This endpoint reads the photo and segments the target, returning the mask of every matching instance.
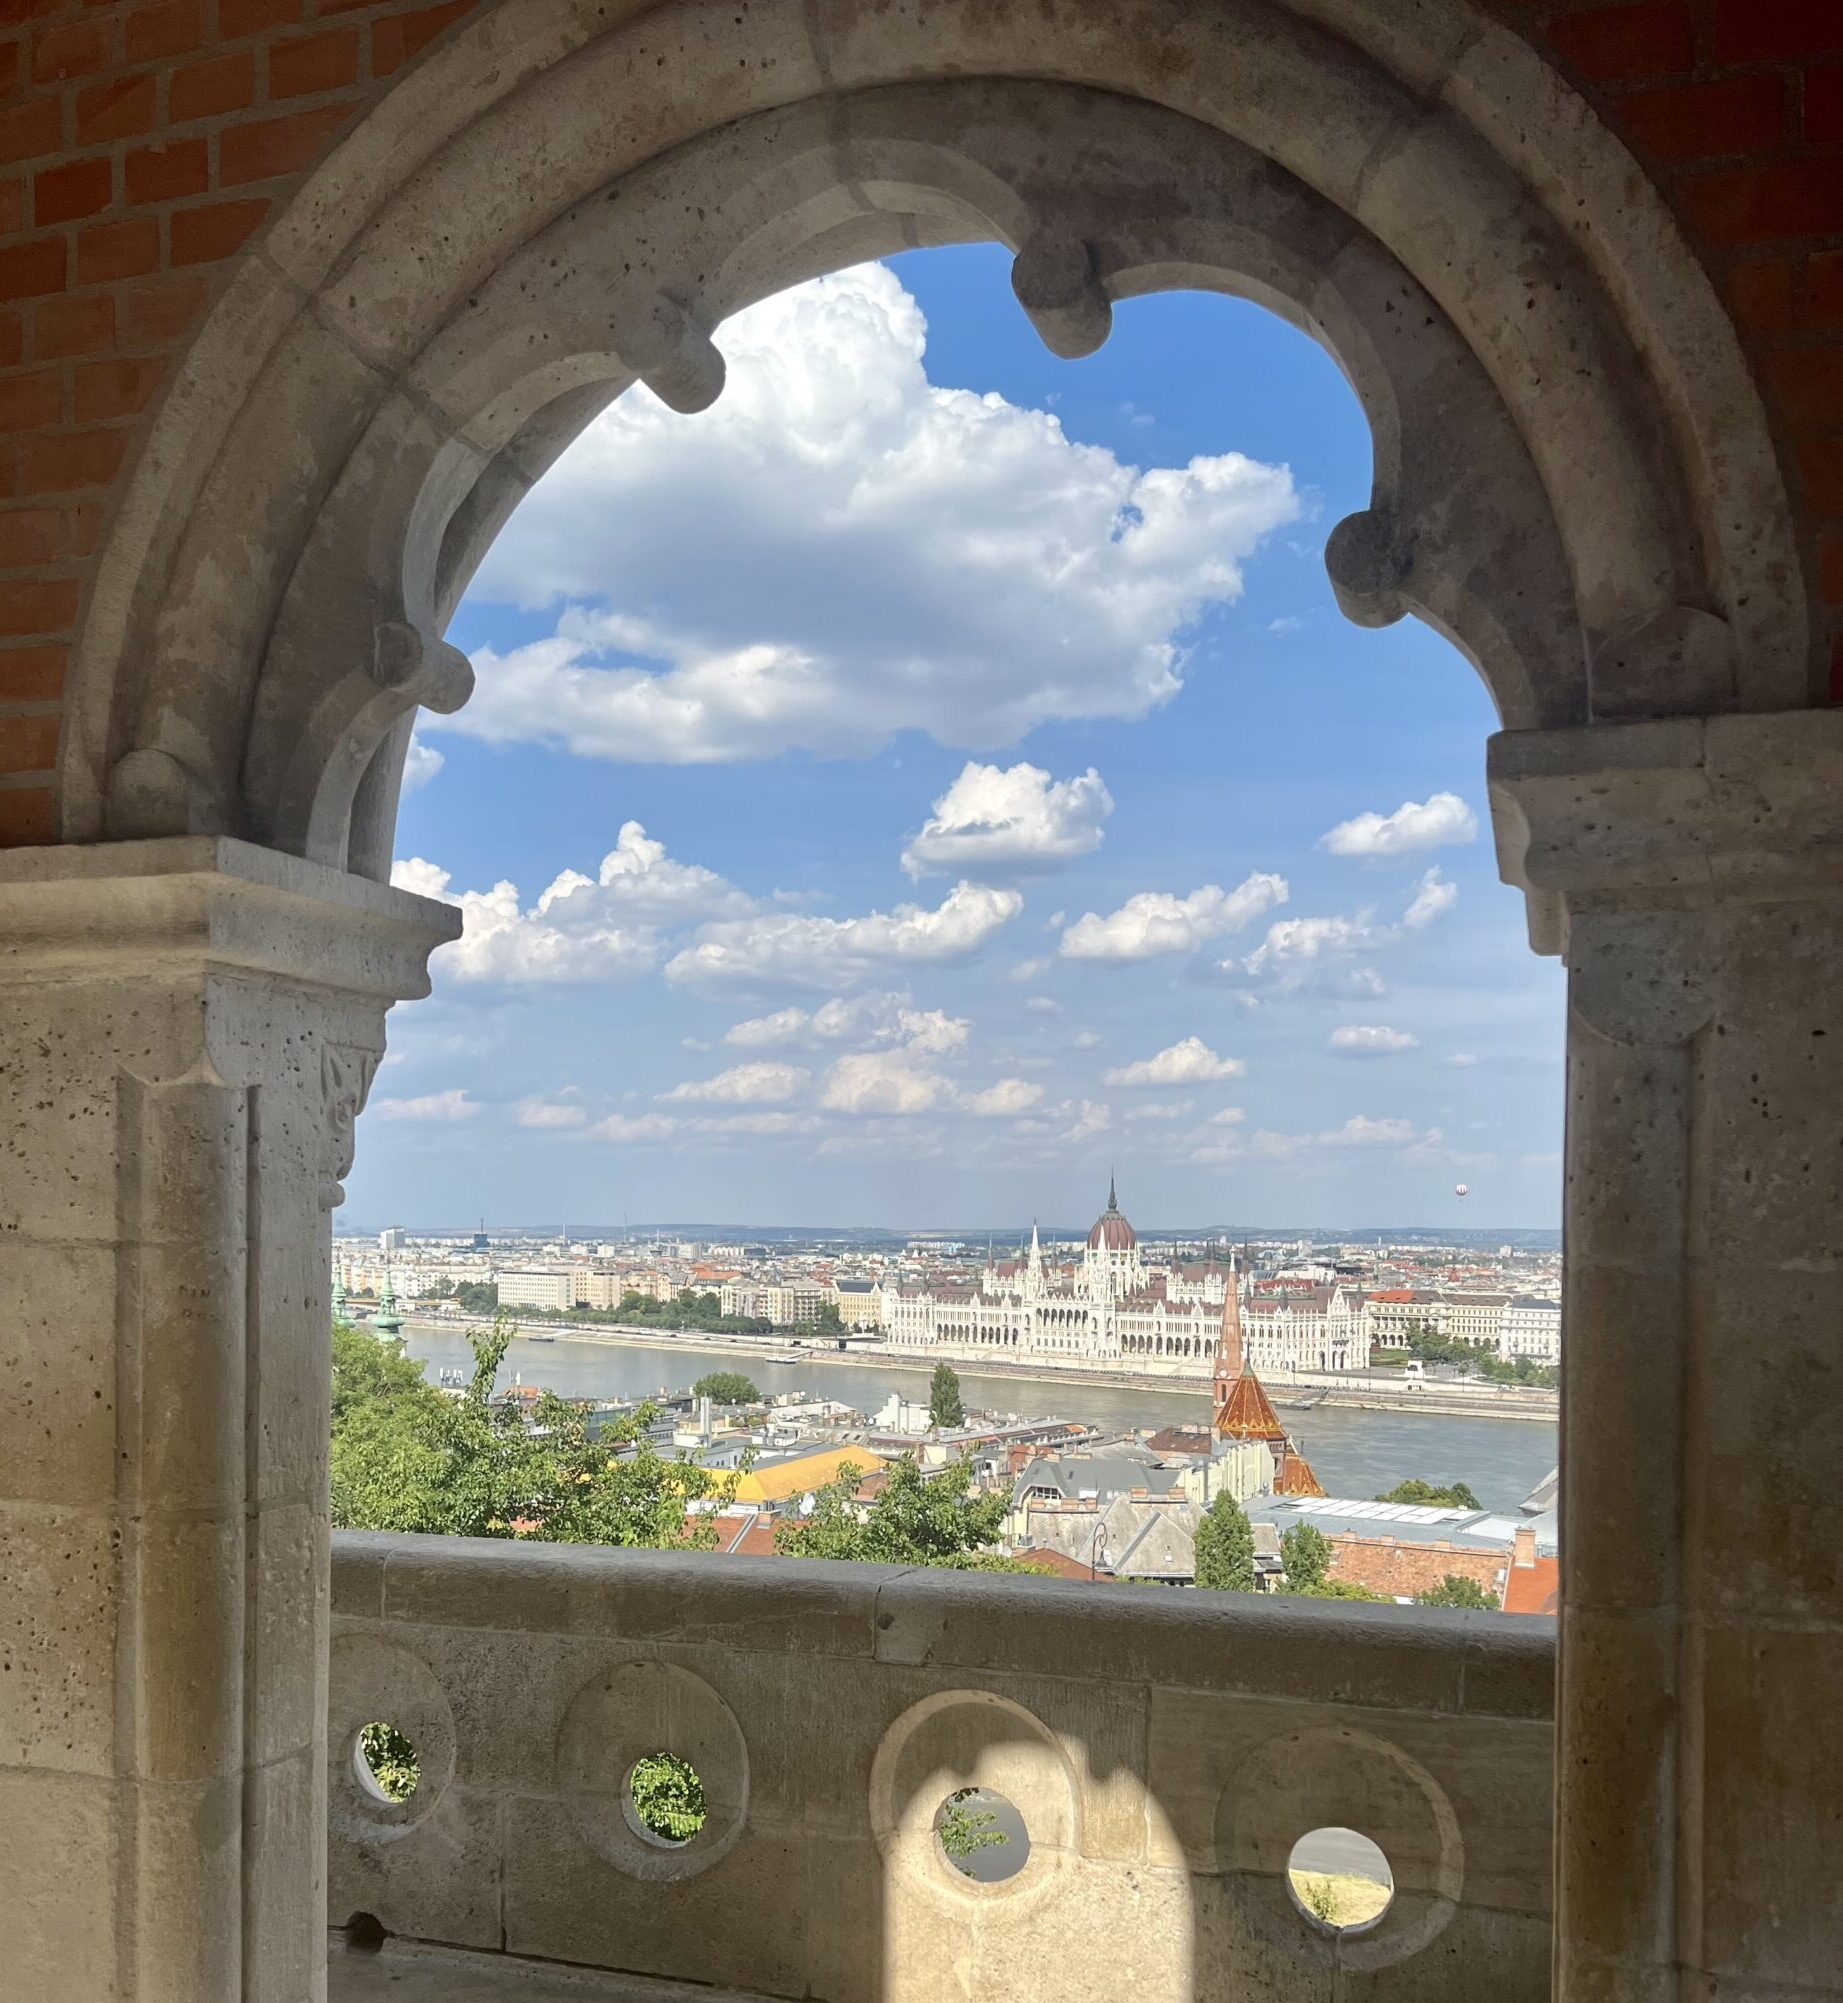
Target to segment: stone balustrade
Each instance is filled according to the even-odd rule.
[[[1549,1994],[1554,1635],[1551,1622],[1351,1604],[1078,1584],[941,1571],[347,1533],[334,1537],[329,1756],[331,1922],[501,1956],[831,2003],[1132,1998],[1135,2003],[1413,1997],[1417,2003],[1536,2003]],[[1375,1924],[1341,1932],[1309,1914],[1289,1886],[1288,1857],[1306,1832],[1342,1826],[1370,1836],[1393,1868],[1394,1901]],[[943,1801],[969,1786],[1002,1795],[1023,1817],[1022,1868],[1001,1882],[976,1882],[950,1863],[934,1833]],[[626,1782],[636,1760],[666,1751],[692,1763],[704,1785],[707,1820],[690,1842],[662,1843],[636,1816]],[[370,1722],[390,1723],[414,1744],[421,1776],[408,1800],[389,1801],[370,1780],[358,1736]],[[335,1960],[333,1996],[360,1995],[352,1956]]]

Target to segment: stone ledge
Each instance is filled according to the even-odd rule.
[[[352,1949],[340,1929],[331,1934],[328,1959],[328,2003],[768,2003],[754,1992],[713,1989],[704,1985],[587,1970],[505,1955],[485,1954],[388,1939],[379,1950]]]
[[[606,1637],[628,1644],[876,1660],[884,1666],[1059,1677],[1429,1713],[1548,1720],[1553,1713],[1554,1623],[1549,1620],[1243,1595],[1114,1591],[1076,1582],[912,1568],[340,1531],[333,1536],[332,1604],[335,1621],[368,1629],[418,1626]]]
[[[0,984],[76,978],[145,978],[209,970],[264,975],[395,1000],[428,994],[428,953],[460,935],[461,914],[449,905],[246,842],[212,835],[0,852]]]
[[[1488,782],[1501,876],[1530,895],[1532,942],[1540,952],[1563,949],[1570,915],[1582,910],[1695,909],[1725,903],[1837,896],[1843,889],[1843,708],[1607,724],[1575,729],[1501,732],[1488,742]]]

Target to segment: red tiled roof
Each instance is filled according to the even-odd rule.
[[[1512,1614],[1555,1615],[1559,1611],[1560,1564],[1555,1558],[1538,1557],[1531,1565],[1513,1564],[1508,1572],[1502,1611]]]
[[[1043,1547],[1031,1547],[1019,1551],[1015,1554],[1018,1560],[1036,1571],[1047,1575],[1089,1581],[1111,1577],[1109,1573],[1099,1570],[1059,1552]]]
[[[1274,1484],[1274,1492],[1278,1495],[1320,1497],[1327,1495],[1309,1462],[1296,1452],[1289,1442],[1283,1451]]]
[[[1224,1437],[1284,1443],[1287,1436],[1267,1395],[1254,1373],[1245,1371],[1234,1380],[1232,1388],[1216,1415],[1215,1430]]]

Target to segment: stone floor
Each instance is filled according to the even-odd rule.
[[[389,1940],[376,1950],[352,1949],[338,1931],[329,1943],[328,2003],[694,2003],[764,2003],[755,1996],[651,1978],[618,1975],[502,1956],[468,1953]]]

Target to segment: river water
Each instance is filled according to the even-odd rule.
[[[1330,1496],[1368,1498],[1408,1477],[1467,1482],[1486,1508],[1513,1511],[1558,1460],[1557,1428],[1529,1421],[1462,1418],[1322,1407],[1283,1417]],[[930,1369],[805,1360],[775,1365],[757,1357],[683,1348],[673,1343],[620,1345],[558,1339],[547,1343],[515,1338],[505,1368],[524,1383],[572,1397],[620,1400],[685,1389],[708,1370],[733,1369],[746,1373],[764,1393],[803,1392],[874,1413],[895,1393],[926,1403]],[[967,1405],[1024,1418],[1063,1417],[1109,1430],[1203,1423],[1209,1415],[1209,1395],[1165,1387],[1137,1389],[983,1375],[957,1364]],[[440,1367],[467,1367],[472,1360],[464,1334],[417,1324],[406,1330],[408,1352],[433,1376]]]

